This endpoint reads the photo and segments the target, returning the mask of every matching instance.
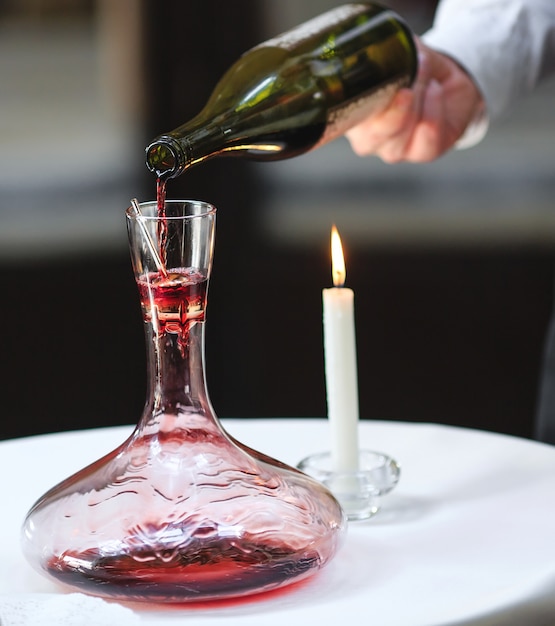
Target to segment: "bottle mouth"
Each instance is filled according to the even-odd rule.
[[[182,172],[184,160],[181,148],[177,142],[172,138],[168,136],[162,136],[153,141],[146,149],[146,164],[148,169],[161,179],[166,179],[178,176]]]

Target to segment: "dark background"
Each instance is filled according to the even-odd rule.
[[[24,243],[17,253],[0,256],[2,342],[0,438],[55,431],[137,422],[143,404],[145,371],[142,323],[125,240],[123,212],[132,194],[148,200],[154,196],[154,181],[142,166],[142,146],[153,137],[182,123],[200,109],[216,80],[239,54],[273,32],[264,1],[186,2],[140,3],[139,45],[134,48],[140,98],[136,152],[127,177],[103,183],[104,189],[117,184],[112,211],[121,213],[121,236],[115,245],[81,245],[27,254]],[[355,289],[361,418],[432,422],[481,428],[528,437],[532,432],[544,333],[551,310],[553,252],[552,235],[540,225],[539,230],[512,231],[507,237],[453,237],[456,225],[446,234],[417,240],[346,237],[349,288]],[[218,206],[217,246],[209,299],[207,334],[207,370],[210,396],[221,417],[313,417],[326,415],[321,322],[321,289],[330,285],[328,236],[330,221],[317,213],[322,194],[364,205],[376,197],[377,182],[370,177],[352,186],[333,185],[322,175],[283,183],[282,173],[272,182],[273,164],[255,165],[231,158],[209,162],[168,185],[168,196],[201,198]],[[387,169],[389,180],[378,181],[381,200],[389,195],[409,206],[437,189],[449,203],[468,192],[466,180],[437,180],[424,169]],[[306,219],[319,236],[280,237],[269,234],[265,208],[271,197],[272,204],[311,206]],[[127,17],[91,1],[69,6],[47,1],[39,15],[30,15],[39,29],[58,19],[89,20],[102,10],[112,16],[115,31],[123,36]],[[60,187],[0,189],[0,217],[18,204],[24,231],[33,220],[30,211],[36,196],[71,199],[77,212],[81,203],[61,183]],[[514,196],[513,183],[501,174],[482,191],[479,184],[471,203],[474,213],[487,210],[494,197]],[[537,172],[519,177],[522,215],[538,197],[552,197],[552,180],[538,180]],[[420,29],[432,18],[433,2],[391,3]],[[28,19],[23,10],[6,4],[3,19]],[[94,195],[93,184],[79,193]],[[496,214],[502,234],[506,223]],[[80,158],[76,153],[58,158]]]

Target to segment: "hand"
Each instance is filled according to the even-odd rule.
[[[417,77],[411,89],[400,89],[386,110],[370,117],[348,131],[346,135],[354,152],[361,156],[375,154],[388,164],[402,161],[427,162],[436,159],[452,148],[471,122],[479,116],[484,109],[484,102],[480,92],[469,74],[451,58],[428,47],[417,40],[420,63]]]

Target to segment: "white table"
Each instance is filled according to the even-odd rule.
[[[133,605],[146,626],[187,623],[191,626],[245,626],[374,624],[378,626],[421,626],[476,625],[530,626],[555,623],[555,447],[507,436],[437,425],[378,422],[361,422],[361,446],[391,454],[402,466],[401,480],[393,493],[384,498],[381,512],[370,521],[350,523],[345,545],[333,561],[307,584],[278,596],[221,608],[164,610]],[[0,443],[1,508],[0,523],[0,593],[63,593],[55,584],[32,571],[19,550],[19,527],[28,508],[49,487],[120,444],[132,427],[119,427],[24,438]],[[226,429],[240,441],[293,465],[305,456],[329,448],[327,421],[318,419],[238,420],[222,420]]]

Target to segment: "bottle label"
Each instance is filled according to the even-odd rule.
[[[288,50],[292,49],[300,43],[325,30],[329,27],[352,17],[363,13],[368,10],[368,5],[360,4],[348,4],[333,9],[298,26],[293,29],[264,42],[255,47],[254,49],[266,47],[277,47]]]

